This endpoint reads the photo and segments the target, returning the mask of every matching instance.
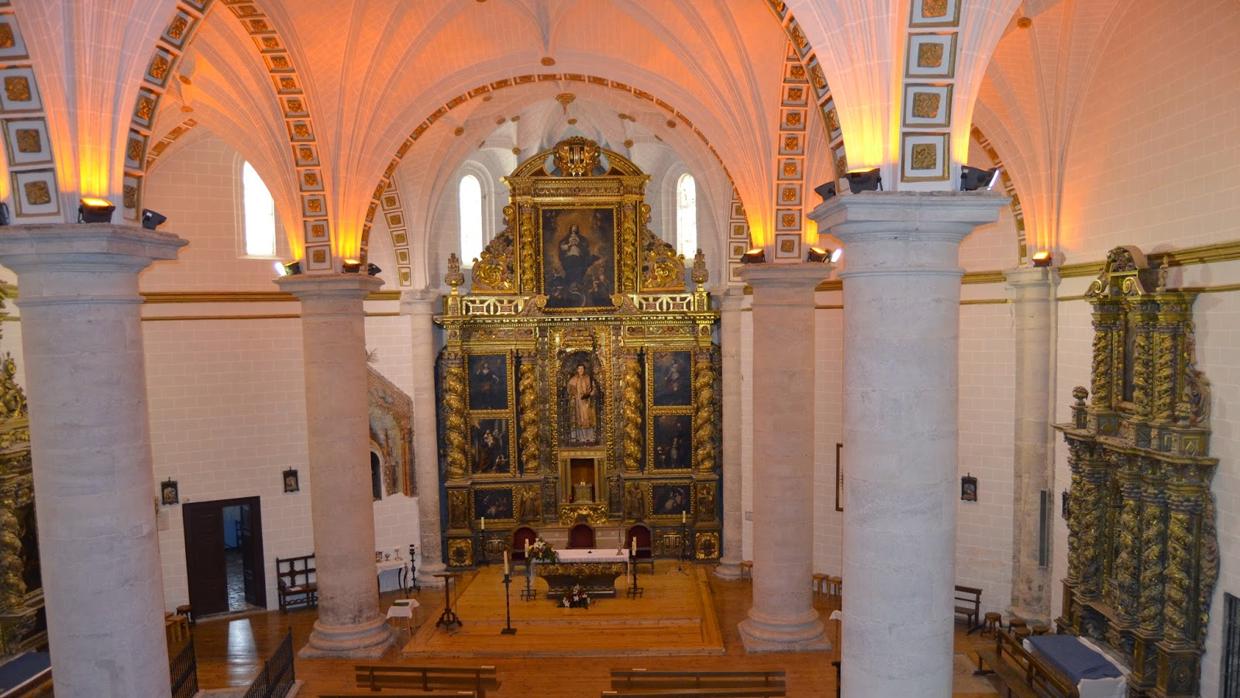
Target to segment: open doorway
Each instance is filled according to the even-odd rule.
[[[234,613],[266,608],[266,600],[260,502],[258,497],[183,504],[186,551],[186,562],[190,602],[197,617],[223,613]]]

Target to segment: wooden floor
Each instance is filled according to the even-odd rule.
[[[484,624],[499,637],[525,649],[497,657],[435,657],[429,662],[401,655],[401,650],[411,639],[403,621],[392,620],[393,627],[399,627],[398,641],[382,661],[457,666],[488,664],[497,666],[502,688],[491,694],[499,698],[588,698],[609,687],[607,674],[611,668],[650,668],[706,670],[785,669],[790,697],[834,697],[835,677],[831,661],[839,658],[839,622],[824,620],[839,606],[838,600],[819,595],[814,602],[825,622],[834,650],[824,653],[746,654],[737,629],[750,604],[751,585],[748,581],[726,582],[713,577],[704,566],[698,568],[702,582],[708,588],[725,653],[688,656],[633,656],[599,655],[598,648],[615,646],[618,630],[596,633],[559,656],[527,656],[539,653],[536,646],[544,642],[559,643],[514,620],[516,636],[498,636],[504,618],[471,618],[461,609],[467,627]],[[199,684],[205,689],[247,685],[258,672],[265,657],[278,645],[288,627],[292,629],[295,648],[305,644],[317,614],[312,610],[285,613],[267,612],[235,620],[208,621],[197,624],[193,631],[199,665]],[[299,696],[315,697],[325,692],[352,690],[352,660],[298,659],[296,663],[297,676],[306,682]],[[957,624],[955,698],[979,698],[998,694],[985,679],[974,678],[964,653],[993,641],[964,633],[963,625]],[[443,606],[443,591],[428,589],[414,595],[421,603],[412,621],[415,635],[428,621],[432,627]],[[654,607],[671,602],[648,590],[664,576],[686,577],[677,573],[673,562],[658,562],[655,576],[644,575],[640,584],[648,589],[646,597],[633,602]],[[385,611],[397,594],[384,594],[380,605]],[[513,591],[514,612],[521,603],[515,583]],[[481,579],[496,572],[484,570]],[[602,606],[581,613],[593,613]]]

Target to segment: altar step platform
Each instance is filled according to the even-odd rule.
[[[499,633],[505,625],[505,600],[501,566],[486,567],[462,578],[452,606],[464,624],[449,631],[435,625],[438,613],[428,613],[428,618],[401,651],[408,658],[443,657],[505,657],[723,655],[724,644],[708,581],[709,568],[686,564],[679,570],[675,561],[657,561],[654,574],[640,574],[638,581],[645,594],[633,600],[624,594],[631,579],[617,579],[617,597],[593,598],[590,608],[563,608],[553,600],[545,599],[546,581],[534,579],[538,599],[522,602],[520,592],[526,581],[522,574],[513,575],[511,591],[512,626],[518,630],[513,636]]]

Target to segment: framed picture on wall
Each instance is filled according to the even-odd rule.
[[[162,482],[160,488],[161,497],[160,501],[163,506],[170,506],[179,504],[179,490],[177,481],[169,479]]]
[[[844,481],[841,458],[842,452],[842,443],[836,443],[836,483],[835,510],[839,512],[843,512],[843,497]]]
[[[294,493],[299,492],[299,475],[297,469],[288,469],[283,472],[282,478],[283,480],[283,491],[286,493]]]

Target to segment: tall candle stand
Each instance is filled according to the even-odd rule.
[[[505,587],[506,617],[506,626],[501,630],[501,634],[506,635],[516,634],[517,630],[511,626],[511,611],[510,594],[511,576],[508,570],[506,569],[502,580]]]

